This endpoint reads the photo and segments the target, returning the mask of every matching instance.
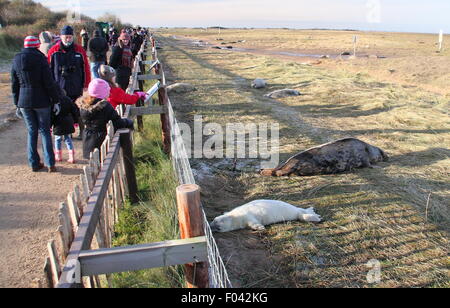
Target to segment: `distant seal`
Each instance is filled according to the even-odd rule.
[[[265,95],[263,96],[275,99],[279,98],[283,98],[291,96],[300,96],[301,94],[299,91],[291,89],[284,89],[280,90],[277,90],[272,92]]]
[[[257,78],[259,79],[256,79],[252,82],[251,87],[257,89],[265,88],[267,86],[267,82],[265,80],[261,79]]]
[[[186,83],[175,83],[166,87],[168,93],[185,93],[193,91],[196,91],[196,89],[192,84]]]
[[[340,140],[314,147],[299,153],[287,160],[287,162],[274,169],[266,169],[261,171],[261,175],[268,176],[309,176],[323,174],[332,174],[350,171],[355,168],[366,168],[364,167],[374,168],[373,164],[382,161],[388,161],[388,156],[380,148],[373,146],[355,138],[346,138]]]
[[[242,229],[249,228],[256,231],[264,230],[266,225],[289,221],[298,220],[310,222],[321,222],[321,217],[315,213],[313,208],[305,209],[298,208],[285,202],[274,200],[256,200],[238,207],[229,212],[215,218],[210,226],[213,232],[225,232]]]

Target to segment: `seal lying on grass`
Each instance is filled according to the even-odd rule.
[[[281,201],[271,200],[256,200],[239,207],[223,215],[216,217],[210,225],[213,232],[225,232],[247,228],[258,231],[265,230],[264,226],[276,223],[296,220],[300,220],[310,222],[320,222],[321,220],[320,216],[315,213],[313,208],[305,209],[298,208],[290,204]]]
[[[292,157],[285,163],[274,169],[269,169],[261,170],[261,175],[268,176],[290,176],[294,175],[303,176],[307,176],[323,174],[331,174],[349,171],[355,168],[362,168],[366,167],[373,168],[372,164],[378,162],[388,160],[388,156],[380,149],[355,138],[347,138],[308,149]]]
[[[263,96],[268,97],[274,99],[283,98],[293,96],[300,96],[301,94],[299,91],[291,89],[284,89],[282,90],[277,90],[272,92],[265,95]]]

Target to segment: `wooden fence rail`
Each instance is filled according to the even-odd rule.
[[[136,175],[133,160],[133,130],[121,129],[115,132],[111,122],[108,126],[108,133],[102,146],[91,153],[89,164],[83,168],[83,173],[80,177],[80,185],[75,185],[73,191],[68,194],[67,201],[60,204],[58,217],[60,225],[57,230],[57,241],[50,241],[48,245],[49,256],[46,260],[44,268],[45,279],[40,283],[42,287],[74,288],[81,287],[103,288],[105,281],[110,285],[110,274],[126,271],[147,269],[157,267],[188,264],[198,264],[202,271],[193,273],[204,278],[199,282],[189,277],[189,266],[187,266],[188,285],[192,287],[207,287],[207,267],[202,265],[207,261],[206,239],[200,231],[182,237],[183,239],[125,247],[111,248],[115,224],[118,220],[120,210],[127,198],[132,203],[138,202]],[[142,130],[143,124],[141,116],[160,113],[164,151],[170,154],[170,125],[167,108],[168,99],[162,66],[157,57],[155,42],[151,37],[152,53],[152,61],[146,61],[148,40],[145,41],[135,60],[133,72],[127,92],[132,93],[136,90],[143,90],[143,80],[158,80],[148,92],[149,96],[144,102],[135,106],[120,107],[119,113],[126,118],[137,118],[138,128]],[[180,226],[183,230],[194,228],[189,221],[198,226],[203,224],[203,216],[198,215],[187,222],[180,220]],[[183,201],[178,205],[185,210],[198,207],[200,203]],[[158,105],[154,105],[153,98],[158,93]],[[56,242],[60,248],[58,253]],[[100,275],[106,275],[101,280]]]

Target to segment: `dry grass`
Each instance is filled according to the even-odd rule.
[[[216,161],[193,160],[194,169],[201,164],[209,166],[209,174],[200,180],[204,193],[204,201],[210,218],[224,211],[251,200],[262,198],[279,199],[303,207],[314,206],[324,219],[324,223],[317,225],[294,223],[274,225],[264,233],[240,232],[216,236],[235,285],[257,287],[449,287],[448,237],[450,216],[449,202],[450,192],[450,118],[448,114],[449,103],[444,96],[418,88],[405,87],[400,84],[380,80],[380,75],[362,72],[358,74],[340,65],[322,67],[302,65],[294,61],[258,55],[200,48],[172,39],[172,33],[164,33],[163,43],[164,49],[159,53],[164,63],[169,66],[172,80],[194,83],[198,91],[173,98],[179,117],[189,123],[194,114],[202,114],[205,122],[225,124],[231,122],[279,122],[281,161],[303,149],[345,136],[357,137],[386,150],[391,157],[389,162],[381,164],[382,169],[362,169],[348,174],[295,178],[273,178],[261,177],[255,172],[230,172]],[[265,31],[252,31],[236,33],[228,29],[220,35],[226,39],[248,39],[247,44],[269,44]],[[366,265],[370,259],[378,259],[382,266],[382,282],[377,285],[369,285],[365,279],[369,269]],[[298,89],[303,96],[275,101],[262,97],[269,91],[286,87]],[[263,78],[269,81],[269,88],[261,91],[249,88],[254,78]],[[401,48],[392,39],[374,40],[380,50],[391,47]],[[326,45],[329,33],[314,32],[318,49]],[[174,34],[181,35],[218,37],[216,35],[178,29]],[[289,30],[269,30],[270,35],[281,41]],[[258,161],[245,160],[241,163],[254,166]],[[280,43],[279,47],[288,49],[297,47]],[[346,61],[343,66],[354,65]]]
[[[334,69],[335,68],[346,71],[366,73],[379,80],[418,87],[445,95],[450,94],[450,89],[448,82],[450,75],[450,50],[445,44],[442,53],[437,53],[438,35],[373,32],[343,31],[289,30],[280,29],[248,30],[235,29],[222,30],[219,36],[218,31],[209,31],[186,29],[170,30],[170,34],[206,40],[212,44],[248,48],[260,49],[270,51],[282,51],[305,54],[326,55],[336,56],[344,52],[353,52],[353,36],[357,34],[359,38],[357,51],[358,59],[350,61],[321,60],[322,66]],[[371,55],[386,57],[385,59],[367,59]],[[448,42],[450,36],[445,36],[444,42]],[[304,62],[304,59],[291,60]],[[217,37],[224,41],[216,41]],[[390,70],[396,70],[392,74]]]

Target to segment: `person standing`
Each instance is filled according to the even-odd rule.
[[[89,35],[87,31],[83,28],[80,33],[82,45],[83,48],[86,52],[88,49]]]
[[[122,32],[118,40],[118,43],[113,47],[111,56],[110,61],[110,66],[116,70],[116,81],[119,86],[125,91],[127,89],[132,72],[133,62],[133,55],[130,46],[130,40],[131,38],[129,34],[125,32]]]
[[[116,45],[116,44],[118,40],[119,36],[116,29],[113,29],[112,34],[110,38],[110,45],[112,46]]]
[[[74,33],[73,28],[69,26],[65,26],[61,31],[61,41],[50,49],[48,56],[48,60],[54,78],[59,85],[74,102],[83,95],[83,90],[87,88],[91,80],[90,65],[85,50],[80,46],[74,42]],[[81,139],[83,129],[83,125],[80,123],[80,134],[77,139]]]
[[[75,132],[74,125],[75,123],[79,123],[79,109],[75,104],[69,97],[65,96],[64,90],[61,90],[60,97],[60,110],[58,114],[54,116],[53,121],[53,134],[55,137],[55,158],[56,162],[62,162],[62,141],[64,140],[67,148],[69,157],[68,162],[74,164],[75,162],[75,151],[71,135]]]
[[[131,45],[133,57],[136,57],[143,43],[143,37],[135,30],[131,39]]]
[[[37,37],[29,36],[25,38],[23,50],[15,55],[12,66],[11,75],[13,99],[17,109],[17,115],[24,119],[28,132],[27,150],[28,156],[28,160],[33,172],[37,172],[45,167],[42,163],[37,149],[38,135],[40,133],[42,140],[42,145],[44,156],[44,160],[49,172],[56,172],[55,159],[50,131],[51,125],[51,114],[53,105],[58,103],[59,99],[59,89],[51,74],[50,68],[43,53],[39,51],[40,42]]]
[[[91,71],[93,78],[99,78],[99,69],[102,64],[106,64],[107,54],[109,48],[108,43],[106,39],[102,37],[99,30],[94,30],[93,38],[89,41],[88,46],[88,51],[90,55],[90,59],[91,63],[90,65]]]
[[[53,45],[52,40],[52,36],[51,32],[47,31],[44,31],[40,33],[39,37],[41,44],[39,49],[46,57],[48,53],[48,52]]]

